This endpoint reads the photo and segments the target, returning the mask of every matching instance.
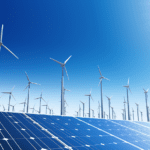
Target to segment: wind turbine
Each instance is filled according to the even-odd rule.
[[[2,46],[13,55],[18,59],[19,59],[16,55],[5,46],[2,42],[3,35],[3,31],[4,25],[2,23],[1,31],[0,44],[0,52],[1,50],[1,46]]]
[[[125,118],[124,109],[120,109],[123,110],[123,120],[125,120]]]
[[[77,118],[78,116],[78,111],[74,111],[77,113]]]
[[[46,104],[47,105],[43,105],[41,106],[46,106],[46,113],[47,115],[48,104],[49,100]]]
[[[65,69],[67,77],[68,77],[68,81],[69,79],[66,68],[65,66],[68,61],[71,57],[71,55],[64,63],[59,62],[59,61],[52,59],[54,58],[49,58],[52,60],[56,62],[61,65],[62,69],[62,75],[61,88],[61,115],[65,115],[64,110],[64,77],[63,70]]]
[[[106,113],[107,118],[108,120],[108,115]]]
[[[3,92],[1,93],[8,94],[9,94],[9,101],[8,108],[8,112],[10,110],[10,106],[11,96],[13,97],[15,101],[16,101],[12,93],[13,90],[15,86],[14,86],[11,91],[12,92]]]
[[[14,113],[15,109],[14,108],[17,103],[14,105],[9,105],[12,106],[12,110]]]
[[[29,108],[32,109],[32,113],[34,113],[35,107],[36,104],[34,104],[33,108]]]
[[[110,109],[111,105],[110,107],[111,102],[110,101],[112,97],[112,95],[110,98],[106,96],[108,99],[108,101],[109,105],[108,103],[109,113],[109,120],[110,118]]]
[[[93,101],[93,99],[91,95],[91,90],[89,95],[85,95],[85,96],[89,96],[89,119],[90,117],[90,97]]]
[[[93,113],[92,117],[94,118],[94,111],[95,110],[91,109],[92,111],[92,115]]]
[[[19,103],[20,104],[24,104],[24,107],[23,112],[25,112],[26,99],[25,98],[25,102]]]
[[[98,112],[99,110],[98,114],[98,118],[100,118],[100,106],[101,108],[99,101],[98,102]]]
[[[24,90],[28,87],[28,95],[27,108],[27,112],[28,114],[29,104],[29,96],[30,88],[30,84],[32,84],[41,85],[30,81],[28,76],[26,72],[25,72],[28,82],[28,84]]]
[[[40,104],[39,109],[39,113],[41,113],[41,100],[44,100],[42,101],[47,102],[43,99],[42,95],[42,91],[40,97],[36,98],[35,99],[35,100],[40,99]]]
[[[65,91],[71,91],[64,88],[64,115],[66,115],[66,106],[68,106],[68,105],[65,99]]]
[[[143,116],[142,111],[140,111],[141,115],[141,121],[143,121]]]
[[[99,72],[101,77],[99,78],[100,80],[99,84],[101,84],[101,118],[103,118],[103,103],[102,90],[102,79],[110,80],[108,79],[103,76],[102,75],[99,67],[98,65]],[[98,86],[99,86],[99,85],[98,84]]]
[[[128,91],[129,88],[130,92],[131,92],[129,85],[129,80],[128,78],[128,82],[126,86],[122,86],[125,87],[126,87],[127,91],[127,100],[128,112],[128,120],[132,120],[130,118],[130,111],[129,104]]]
[[[147,94],[149,89],[146,90],[143,88],[145,95],[146,107],[147,117],[147,121],[149,121],[149,115],[148,110],[147,99],[148,95]]]
[[[81,117],[81,108],[79,103],[79,117]]]
[[[137,107],[137,118],[139,122],[139,104],[135,103]]]
[[[81,101],[80,101],[83,105],[83,118],[84,116],[84,111],[85,103]]]
[[[122,120],[124,120],[124,114],[122,113],[121,112],[122,116]]]
[[[3,111],[5,111],[5,109],[4,105],[2,105],[3,107]]]
[[[103,117],[105,120],[105,110],[104,113],[104,117]]]
[[[132,107],[133,118],[133,122],[134,120],[134,109]]]
[[[126,105],[125,96],[124,98],[124,103],[123,101],[124,105],[124,118],[126,121]]]
[[[48,107],[47,109],[49,110],[49,114],[51,115],[51,109]]]
[[[113,116],[113,107],[111,107],[112,109],[112,119],[114,119]]]

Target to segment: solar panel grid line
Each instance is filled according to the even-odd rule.
[[[11,149],[12,149],[12,148],[9,143],[7,139],[6,141],[7,143]],[[4,139],[5,137],[1,131],[0,129],[0,132],[3,137]],[[3,149],[2,143],[1,145],[2,149]],[[1,121],[0,124],[2,125]]]
[[[45,119],[44,120],[42,119],[42,121],[44,121],[43,125],[46,125],[46,122],[45,121],[47,121],[48,122],[48,125],[50,127],[51,124],[50,122],[55,122],[54,119],[53,120],[49,120],[47,119],[45,120]],[[85,142],[81,146],[89,145],[87,144],[87,140],[85,141],[85,140],[83,140],[83,137],[81,137],[81,138],[79,137],[80,138],[80,141]],[[33,117],[33,116],[37,116],[38,120],[36,121],[41,122],[39,121],[39,118],[44,118],[40,115],[40,116],[37,116],[37,115],[31,115]],[[62,122],[61,123],[63,122],[63,125],[64,125],[64,123],[68,122],[65,119],[67,119],[67,118],[63,118]],[[71,142],[73,142],[73,140],[76,140],[77,141],[78,138],[73,139]],[[75,120],[77,121],[76,119],[72,118],[72,121]],[[82,124],[80,123],[81,124],[77,123],[77,125],[79,125]],[[54,118],[54,117],[49,117],[49,118]],[[69,143],[69,144],[73,144],[73,143]],[[73,122],[70,122],[71,125],[72,125],[71,123]],[[71,135],[74,135],[74,134],[71,134]],[[87,136],[84,136],[84,137],[87,137]],[[93,149],[92,147],[90,149]],[[36,119],[34,118],[35,121]],[[94,149],[96,149],[95,147]],[[45,127],[48,128],[48,127]],[[77,146],[74,146],[77,147]],[[88,128],[90,128],[88,127]],[[57,119],[57,118],[56,118]],[[58,120],[59,120],[59,119]],[[68,119],[69,120],[69,119]],[[69,124],[68,124],[69,125]],[[56,126],[56,125],[55,125]],[[70,132],[71,133],[71,132]],[[66,138],[65,139],[66,139]],[[64,140],[64,139],[63,139]],[[85,148],[86,149],[86,148]]]
[[[121,126],[125,127],[126,128],[139,133],[144,135],[148,136],[150,136],[142,132],[136,130],[132,128],[130,128],[126,126],[113,121],[109,120],[109,121]]]
[[[54,138],[63,145],[65,146],[63,147],[70,149],[68,150],[73,150],[73,149],[62,141],[57,137],[47,130],[45,130],[47,129],[43,130],[52,136],[52,138]],[[40,129],[44,129],[44,127],[43,127],[38,123],[32,119],[32,118],[28,116],[28,120],[29,119],[34,122],[36,122],[36,124],[40,127],[42,128]],[[27,115],[25,113],[24,115],[27,117]]]
[[[26,138],[25,137],[18,129],[13,125],[9,119],[5,116],[8,121],[19,131],[19,134],[20,132],[22,136],[29,142],[34,149],[36,149],[33,144],[31,144],[31,142]],[[22,150],[15,140],[13,139],[15,138],[12,138],[16,144],[19,148],[21,150]],[[5,114],[3,113],[2,113],[3,115]],[[9,135],[12,137],[10,134]]]
[[[131,122],[133,123],[141,126],[146,128],[150,129],[150,127],[146,126],[142,124],[140,124],[136,122]]]
[[[0,148],[1,146],[2,150],[4,150],[4,149],[1,143],[0,144]]]
[[[45,126],[45,124],[44,124],[38,120],[39,123],[42,124],[42,126]],[[79,141],[76,140],[75,138],[74,141],[76,141],[79,144],[80,144]],[[51,123],[47,122],[49,124],[49,126],[51,126]],[[67,141],[69,144],[72,145],[70,142],[68,142],[68,140]],[[51,120],[52,122],[55,122],[54,120]],[[71,134],[71,132],[70,132],[70,135],[73,135],[73,134]],[[66,139],[65,140],[61,137],[64,141],[67,142],[65,141]],[[62,128],[61,126],[58,127]],[[36,120],[36,118],[33,119]],[[47,120],[44,120],[44,121],[47,121]],[[53,126],[55,128],[56,125],[55,126]],[[49,128],[46,126],[46,128]],[[81,141],[84,141],[81,139]],[[82,145],[80,145],[81,147]],[[63,121],[66,122],[66,121]],[[65,135],[68,136],[68,135]],[[33,115],[32,115],[33,116]],[[38,117],[39,117],[39,116]],[[50,120],[49,120],[50,121]],[[56,124],[56,123],[55,124]],[[69,133],[69,132],[68,132]]]
[[[145,150],[143,149],[142,148],[131,143],[127,141],[112,134],[106,131],[104,131],[104,130],[97,127],[93,125],[82,120],[78,118],[74,117],[76,119],[89,125],[90,126],[94,127],[95,128],[108,134],[111,136],[112,136],[130,145],[141,150]]]
[[[48,148],[51,148],[45,144],[43,141],[40,140],[40,138],[39,138],[31,131],[33,133],[33,135],[35,135],[36,138],[39,139],[40,141]],[[16,116],[13,115],[13,114],[10,114],[14,116],[11,118],[12,119],[14,120],[15,117],[20,124],[20,122],[22,123],[20,120],[18,120],[18,118],[16,118]],[[39,147],[41,147],[42,150],[42,146],[37,141],[35,141],[36,144],[39,145]],[[24,132],[27,133],[31,137],[29,134],[29,133],[26,132],[26,130]],[[21,126],[19,124],[17,124],[21,128]],[[26,128],[27,129],[27,128]]]
[[[29,118],[28,116],[27,117],[24,114],[19,113],[18,115],[23,115],[21,116],[22,117],[22,119],[25,119],[24,121],[28,122],[30,124],[35,127],[34,128],[38,129],[41,132],[54,143],[61,148],[60,145],[58,145],[58,143],[56,143],[56,141],[52,140],[52,138],[50,139],[50,137],[48,136],[47,135],[49,135],[49,134],[46,135],[46,132],[44,130],[41,130],[41,127],[39,127],[40,128],[40,130],[37,127],[39,126],[35,126],[35,123],[33,124],[33,122],[31,120],[26,120]],[[43,131],[45,132],[43,133]],[[54,147],[53,149],[55,149]],[[14,113],[15,114],[15,113]],[[60,144],[60,143],[59,143]],[[62,146],[62,145],[61,145]]]

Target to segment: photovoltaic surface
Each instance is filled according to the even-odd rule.
[[[150,149],[150,135],[149,137],[150,128],[149,123],[133,122],[128,121],[110,120],[102,119],[82,118],[78,118],[62,116],[57,116],[30,114],[16,113],[4,112],[0,112],[0,149],[5,149],[7,150],[12,149],[16,150],[31,149],[44,150],[48,149],[55,150],[67,149],[80,150],[101,150],[99,149],[117,150],[124,149],[122,150],[132,149],[130,150],[139,149]]]

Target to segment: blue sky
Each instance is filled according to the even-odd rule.
[[[150,85],[149,74],[150,66],[150,21],[149,17],[150,11],[150,2],[137,0],[129,1],[107,1],[91,0],[75,1],[71,0],[57,1],[45,0],[44,2],[39,0],[13,1],[2,1],[2,6],[0,10],[1,17],[0,22],[0,26],[4,23],[3,39],[3,43],[19,57],[19,61],[2,47],[0,54],[0,61],[1,67],[0,76],[1,80],[0,92],[9,91],[15,86],[13,93],[18,103],[22,102],[25,98],[27,94],[27,90],[23,91],[27,84],[27,80],[24,71],[26,71],[31,81],[36,82],[41,84],[41,86],[31,85],[30,96],[30,108],[36,103],[36,107],[38,110],[39,102],[33,99],[38,97],[43,89],[43,97],[47,102],[49,99],[49,106],[54,109],[55,114],[60,114],[61,74],[61,66],[49,59],[51,57],[63,63],[72,54],[72,58],[67,62],[66,66],[69,76],[69,82],[65,73],[65,87],[72,92],[66,92],[66,100],[69,106],[67,109],[68,115],[73,115],[78,108],[81,100],[85,101],[89,99],[83,95],[90,93],[91,88],[94,101],[91,101],[91,107],[94,109],[97,117],[97,106],[100,99],[100,88],[98,85],[100,77],[97,66],[98,64],[103,75],[111,81],[103,81],[103,89],[104,109],[108,115],[108,102],[105,96],[113,96],[111,103],[117,115],[118,120],[122,118],[121,114],[123,106],[123,97],[126,96],[126,89],[122,86],[127,84],[128,77],[130,80],[130,87],[133,94],[129,93],[130,109],[133,107],[136,111],[135,101],[140,104],[140,110],[143,111],[143,115],[146,116],[145,105],[145,97],[143,92],[143,88],[147,89]],[[7,107],[8,103],[8,95],[3,95],[0,99],[1,103]],[[16,110],[21,110],[23,106],[18,104]],[[85,111],[88,112],[88,103],[86,103]],[[17,103],[12,99],[11,104]],[[45,108],[42,109],[44,114]]]

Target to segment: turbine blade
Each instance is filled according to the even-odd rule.
[[[143,89],[145,92],[147,91],[143,88]]]
[[[19,59],[13,52],[9,50],[6,46],[2,44],[3,47],[7,50],[18,59]]]
[[[25,73],[28,81],[30,82],[29,78],[26,72]]]
[[[99,72],[101,76],[102,76],[99,66],[98,65]]]
[[[98,86],[99,86],[102,80],[103,79],[101,79]]]
[[[6,94],[10,94],[10,92],[0,92]]]
[[[89,95],[84,95],[87,96],[91,96]]]
[[[46,104],[46,102],[42,97],[42,99]]]
[[[70,56],[69,57],[64,63],[65,64],[66,64],[68,60],[72,57],[72,55]]]
[[[26,89],[29,85],[29,83],[24,90],[25,92]]]
[[[14,86],[11,91],[12,92],[15,87],[16,86]]]
[[[3,31],[3,29],[4,25],[2,23],[1,32],[1,43],[2,43]]]
[[[36,98],[33,100],[40,99],[40,97],[39,97],[37,98]]]
[[[110,81],[110,80],[104,77],[103,78],[105,79]]]
[[[56,62],[61,65],[62,65],[64,64],[52,58],[49,58],[52,60]]]
[[[131,93],[132,95],[132,93],[130,89],[129,87],[129,89]]]
[[[66,67],[64,67],[66,72],[66,74],[68,78],[69,81],[69,77],[67,73]]]
[[[92,97],[93,96],[90,96],[93,101],[94,101]]]
[[[15,101],[16,101],[16,100],[13,95],[14,94],[11,94]]]
[[[30,83],[33,84],[40,85],[40,84],[32,82]]]
[[[149,90],[148,88],[146,92],[150,91]]]

